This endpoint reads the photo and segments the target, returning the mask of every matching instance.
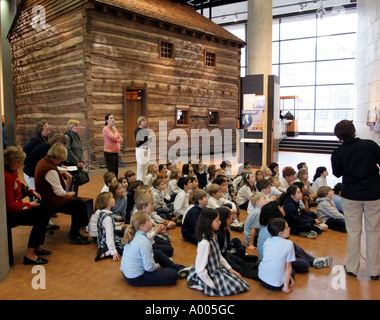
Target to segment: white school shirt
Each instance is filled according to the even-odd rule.
[[[251,188],[247,185],[243,185],[239,190],[236,197],[236,202],[238,206],[239,206],[246,202],[247,201],[249,201],[251,197],[252,196],[256,193],[255,192],[251,190]]]
[[[268,238],[264,243],[263,248],[263,258],[259,265],[259,271],[258,275],[261,280],[270,285],[276,287],[280,287],[284,284],[285,278],[286,263],[295,261],[294,245],[291,240],[285,239],[279,236],[273,236]]]
[[[318,177],[313,183],[311,187],[314,192],[318,192],[318,189],[323,186],[327,186],[327,179],[323,177]]]
[[[221,197],[220,199],[216,199],[216,198],[210,195],[209,196],[208,203],[207,207],[210,208],[214,208],[212,209],[218,208],[227,204],[231,204],[232,205],[232,209],[236,209],[236,207],[235,203],[225,199],[226,198]]]
[[[177,194],[179,193],[181,189],[178,186],[178,181],[175,179],[171,179],[168,183],[168,191],[170,195]]]
[[[117,252],[114,240],[114,230],[113,226],[112,219],[110,216],[106,216],[103,220],[102,222],[102,226],[105,230],[106,232],[106,243],[108,248],[108,252],[112,255],[116,254]],[[104,209],[102,210],[109,213],[112,215],[112,211],[109,211]]]
[[[181,215],[184,216],[188,207],[189,207],[189,193],[187,193],[182,189],[180,189],[180,191],[176,196],[174,202],[174,215],[178,217],[179,216]]]

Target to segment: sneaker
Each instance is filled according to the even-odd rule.
[[[232,222],[230,228],[231,230],[239,232],[243,232],[244,230],[244,226],[241,222],[237,221],[236,222]]]
[[[317,235],[318,234],[314,231],[311,231],[307,232],[302,232],[298,234],[302,237],[306,237],[312,239],[316,237]]]
[[[318,269],[325,267],[327,267],[331,266],[332,262],[332,257],[316,257],[313,262],[313,266]]]
[[[190,266],[182,268],[179,272],[178,270],[178,277],[179,279],[183,279],[187,278],[190,271],[192,269],[193,265],[190,265]]]
[[[324,231],[328,229],[328,225],[323,223],[318,224],[320,225],[313,225],[318,228],[322,231]]]

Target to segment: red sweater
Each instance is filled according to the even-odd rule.
[[[16,211],[27,210],[31,209],[30,203],[25,203],[21,200],[24,198],[22,194],[22,185],[20,179],[19,181],[18,172],[16,171],[5,170],[4,173],[5,180],[6,200],[6,209],[9,211]],[[33,190],[29,189],[29,195],[32,196],[33,194]]]

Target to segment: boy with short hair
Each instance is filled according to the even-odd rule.
[[[161,217],[165,216],[165,219],[169,219],[173,214],[172,203],[168,204],[165,202],[164,193],[163,193],[166,187],[166,184],[164,179],[155,179],[152,184],[153,185],[152,192],[153,200],[154,204],[154,208],[158,215],[163,216]]]
[[[346,229],[345,218],[343,214],[339,212],[335,205],[334,201],[331,199],[334,195],[334,191],[328,186],[323,186],[318,189],[318,197],[316,201],[318,205],[317,210],[317,217],[321,223],[327,224],[330,229],[341,232],[347,232]]]
[[[105,184],[101,190],[100,194],[101,193],[106,192],[109,192],[109,187],[111,184],[112,183],[117,182],[117,178],[114,172],[109,172],[111,171],[107,172],[103,175],[103,179],[105,183]]]
[[[124,174],[125,178],[128,180],[128,184],[131,184],[134,180],[135,182],[137,178],[135,172],[132,170],[127,170]]]
[[[190,199],[190,203],[195,204],[192,208],[188,210],[183,221],[182,229],[181,230],[184,240],[188,241],[197,245],[198,241],[195,235],[196,226],[198,221],[199,216],[203,208],[207,207],[208,201],[208,197],[205,191],[201,189],[197,189],[191,194]]]
[[[295,258],[294,245],[292,241],[288,239],[290,235],[290,229],[286,221],[281,218],[275,218],[268,221],[268,231],[273,236],[266,240],[263,246],[263,259],[260,263],[258,276],[263,286],[271,290],[281,290],[286,293],[290,293],[294,284],[293,278],[294,274],[292,268],[292,262],[296,260]]]
[[[177,218],[176,221],[177,225],[182,225],[182,219],[186,212],[190,204],[189,203],[189,193],[192,189],[192,182],[190,178],[188,177],[181,177],[178,181],[178,186],[180,190],[176,196],[174,202],[174,214]]]
[[[280,185],[281,184],[279,178],[277,176],[273,176],[268,179],[271,184],[271,191],[270,196],[274,196],[279,197],[282,193],[278,188]]]
[[[248,210],[248,216],[245,222],[244,227],[244,241],[248,246],[248,250],[253,251],[257,251],[256,247],[258,235],[261,227],[259,220],[260,220],[260,215],[261,209],[264,205],[268,203],[267,197],[263,193],[259,193],[254,195],[250,198],[250,202],[252,210]]]
[[[215,209],[222,206],[226,206],[230,209],[231,213],[232,221],[230,228],[235,231],[241,232],[245,229],[243,229],[243,225],[238,219],[238,211],[235,203],[224,198],[223,197],[223,188],[220,184],[213,183],[207,188],[207,192],[209,195],[209,199],[207,207],[210,208]]]

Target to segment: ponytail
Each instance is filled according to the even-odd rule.
[[[131,218],[130,223],[125,230],[123,239],[122,240],[122,244],[126,244],[130,243],[133,239],[136,233],[140,228],[143,223],[144,225],[149,217],[147,212],[141,211],[137,211],[137,212],[133,214]]]

